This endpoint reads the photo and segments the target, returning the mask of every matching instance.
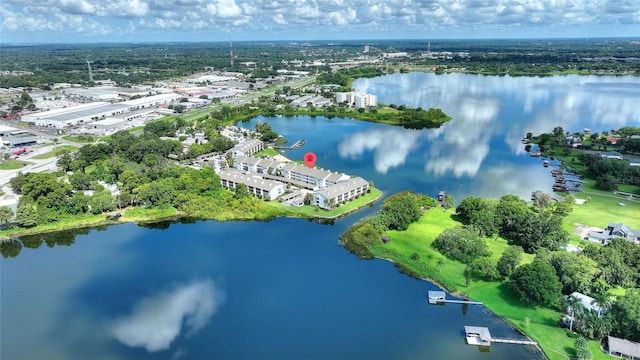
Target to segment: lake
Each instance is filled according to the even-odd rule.
[[[0,258],[0,359],[357,359],[412,359],[433,358],[497,359],[541,359],[541,354],[521,345],[495,344],[489,352],[464,344],[463,325],[489,326],[493,336],[516,337],[520,336],[482,306],[441,305],[426,305],[427,291],[437,289],[433,284],[400,274],[391,263],[380,260],[360,261],[338,244],[338,236],[357,220],[378,208],[379,203],[328,225],[300,219],[279,219],[267,222],[226,222],[162,223],[147,227],[130,224],[22,238],[25,245],[17,258]],[[440,189],[452,194],[458,201],[467,196],[499,196],[512,192],[528,199],[531,190],[549,190],[553,180],[539,159],[528,157],[519,140],[527,132],[548,131],[558,125],[574,132],[590,126],[595,132],[640,123],[640,109],[631,105],[640,97],[640,81],[631,77],[586,77],[512,78],[455,74],[438,76],[418,73],[357,80],[354,85],[359,90],[379,94],[379,102],[441,108],[454,118],[440,129],[412,130],[350,120],[300,117],[292,118],[260,118],[241,125],[251,128],[257,120],[266,121],[291,141],[307,139],[305,147],[284,154],[298,160],[307,150],[316,152],[319,166],[364,177],[387,194],[408,189],[435,195]]]

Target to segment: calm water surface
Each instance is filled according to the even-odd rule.
[[[488,353],[464,344],[463,325],[489,326],[494,336],[518,337],[512,329],[480,306],[427,306],[425,293],[436,286],[399,273],[388,261],[361,261],[336,244],[340,233],[376,206],[346,217],[330,226],[298,219],[280,219],[268,222],[218,222],[177,223],[158,230],[127,223],[74,236],[70,233],[44,235],[39,249],[23,248],[18,258],[0,259],[0,359],[425,359],[508,359],[541,358],[524,346],[502,344],[493,346]],[[526,131],[547,131],[558,124],[571,131],[589,127],[597,131],[640,123],[640,108],[632,105],[640,96],[640,84],[635,78],[583,77],[518,78],[459,75],[405,74],[355,81],[356,89],[379,94],[379,102],[441,107],[454,118],[441,129],[419,131],[345,120],[306,117],[261,119],[290,139],[306,138],[307,146],[285,155],[301,159],[304,151],[315,151],[320,166],[363,176],[388,194],[407,189],[433,194],[445,189],[459,200],[468,195],[499,196],[511,192],[525,197],[535,189],[548,190],[553,181],[538,159],[529,158],[518,141]],[[25,237],[24,242],[35,248],[40,240]],[[242,126],[252,127],[255,120]]]

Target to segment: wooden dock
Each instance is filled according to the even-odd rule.
[[[480,302],[464,300],[454,300],[450,299],[440,300],[435,300],[429,299],[429,304],[448,303],[468,304],[475,305],[481,305],[484,303]]]
[[[290,146],[274,146],[274,149],[289,149],[294,150],[299,148],[306,144],[306,141],[303,139],[297,141],[295,141],[297,142]]]
[[[482,305],[482,302],[472,301],[466,300],[462,300],[446,299],[446,293],[443,291],[428,291],[428,302],[429,304],[452,303],[465,304],[478,305]]]
[[[501,343],[515,344],[528,345],[537,345],[537,342],[529,340],[512,339],[506,338],[500,338],[492,337],[490,342]]]
[[[465,337],[468,345],[485,346],[491,346],[492,343],[503,343],[512,344],[527,345],[531,345],[538,346],[537,342],[526,339],[516,339],[508,338],[492,337],[488,328],[487,327],[469,326],[465,326]]]

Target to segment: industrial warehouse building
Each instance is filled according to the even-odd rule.
[[[127,118],[126,114],[138,110],[152,108],[161,105],[168,104],[181,98],[179,94],[161,94],[113,104],[106,102],[96,102],[36,113],[23,115],[22,120],[26,122],[31,122],[38,126],[60,128],[86,124],[113,117]]]

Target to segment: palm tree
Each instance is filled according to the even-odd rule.
[[[573,331],[573,324],[577,314],[578,316],[583,313],[584,308],[581,301],[577,298],[573,296],[568,296],[565,300],[565,307],[566,311],[570,312],[570,331]]]
[[[599,311],[598,315],[601,316],[607,313],[611,305],[611,301],[608,295],[596,293],[592,295],[593,299],[592,304],[593,305],[600,307],[600,311]]]

